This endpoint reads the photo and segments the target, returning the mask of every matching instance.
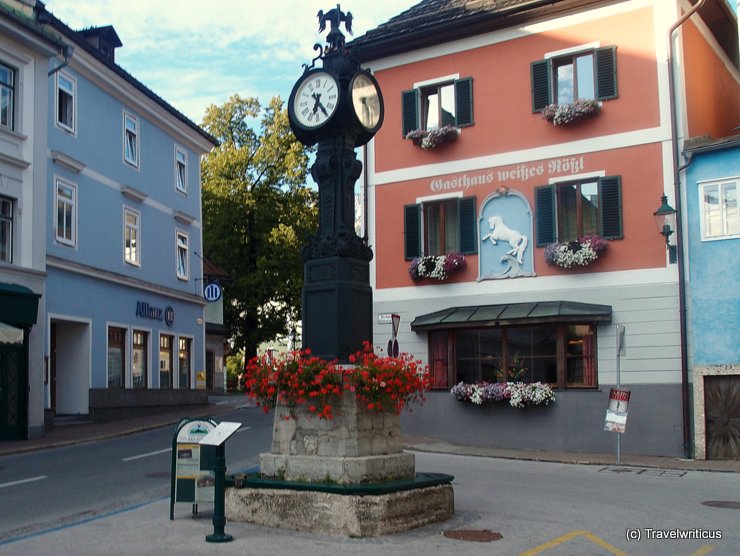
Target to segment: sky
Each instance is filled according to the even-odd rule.
[[[274,95],[287,100],[293,85],[303,71],[302,64],[311,62],[315,55],[313,44],[325,44],[328,30],[319,35],[317,14],[320,8],[326,13],[337,5],[326,0],[45,0],[46,8],[73,30],[112,24],[123,44],[116,52],[116,63],[197,124],[201,124],[207,107],[212,104],[220,105],[235,93],[245,97],[257,97],[265,106]],[[340,8],[353,14],[353,36],[358,37],[419,2],[421,0],[350,0]]]

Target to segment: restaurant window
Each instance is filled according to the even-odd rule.
[[[108,327],[108,360],[107,364],[108,374],[108,388],[112,389],[125,387],[125,351],[126,329],[115,327]]]
[[[132,336],[133,341],[132,358],[132,384],[133,388],[147,388],[148,366],[148,333],[134,330]]]
[[[404,137],[410,132],[418,129],[431,130],[450,125],[461,127],[473,125],[473,92],[472,77],[457,79],[451,78],[433,82],[426,82],[417,86],[413,89],[402,92],[402,129]]]
[[[593,388],[598,386],[596,362],[596,330],[593,324],[554,324],[548,325],[499,327],[430,332],[429,343],[433,388],[446,389],[457,383],[494,382],[544,382],[556,388]],[[452,378],[452,384],[446,380],[446,376]]]
[[[418,203],[404,206],[404,255],[407,260],[424,255],[443,255],[455,252],[470,254],[477,252],[477,244],[476,197],[452,197],[454,198],[422,200]]]
[[[173,388],[173,375],[172,371],[173,367],[173,346],[174,338],[170,335],[161,335],[159,342],[159,385],[160,389],[169,389]]]

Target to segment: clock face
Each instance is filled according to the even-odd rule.
[[[315,129],[325,124],[331,117],[337,109],[339,98],[339,88],[335,79],[329,73],[322,71],[309,73],[296,87],[292,105],[295,122],[308,129]]]
[[[358,73],[353,79],[351,87],[352,103],[355,114],[362,125],[369,130],[375,129],[379,124],[381,120],[382,102],[380,92],[375,80],[365,73]]]

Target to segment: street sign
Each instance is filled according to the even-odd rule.
[[[188,502],[193,503],[193,513],[197,513],[197,502],[213,502],[215,481],[214,472],[214,454],[211,448],[201,449],[199,442],[218,426],[214,419],[196,419],[182,418],[176,427],[173,438],[170,507],[170,519],[174,519],[174,506],[176,502]]]
[[[241,422],[221,422],[218,426],[203,438],[200,441],[200,445],[205,446],[219,446],[238,430],[241,425]]]

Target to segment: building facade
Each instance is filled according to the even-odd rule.
[[[693,354],[693,399],[696,433],[696,455],[697,459],[714,458],[740,458],[740,431],[737,426],[740,413],[740,213],[738,206],[738,190],[740,186],[740,136],[734,136],[706,142],[684,149],[689,163],[686,172],[686,194],[688,241],[691,262],[688,295],[690,301]]]
[[[112,26],[73,31],[47,10],[42,2],[20,0],[3,2],[11,14],[25,14],[29,28],[44,36],[49,44],[35,53],[25,53],[26,67],[14,59],[4,60],[18,81],[23,104],[15,113],[19,127],[7,133],[22,149],[11,164],[21,168],[8,180],[2,179],[3,240],[7,229],[13,230],[13,270],[19,265],[28,277],[26,286],[40,301],[35,328],[28,323],[29,362],[24,378],[28,386],[27,421],[20,431],[21,437],[40,435],[57,420],[67,418],[101,420],[178,409],[206,401],[205,381],[198,381],[206,369],[201,225],[200,156],[214,147],[215,140],[115,63],[115,50],[123,45]],[[23,26],[16,20],[10,36],[20,34]],[[3,86],[3,110],[7,89]]]
[[[628,425],[621,441],[624,453],[685,455],[690,432],[687,422],[691,408],[683,399],[689,384],[690,349],[680,317],[679,266],[670,262],[664,239],[657,232],[653,215],[663,195],[674,201],[679,174],[674,163],[684,136],[728,136],[740,120],[740,79],[737,49],[737,20],[725,1],[710,1],[686,21],[680,21],[694,3],[656,0],[525,2],[425,0],[350,44],[379,81],[385,100],[385,124],[367,150],[365,182],[368,191],[369,241],[374,250],[373,275],[376,344],[383,346],[390,333],[389,314],[400,314],[399,346],[430,364],[435,386],[422,407],[406,418],[406,431],[456,441],[511,448],[582,452],[614,451],[616,434],[603,430],[609,390],[619,382],[632,391]],[[506,379],[552,385],[558,401],[548,406],[517,409],[499,403],[482,406],[457,401],[449,392],[454,385]],[[617,327],[624,327],[624,349],[617,354]]]
[[[45,329],[44,325],[45,261],[48,76],[49,60],[61,55],[65,44],[36,24],[32,9],[14,9],[5,3],[0,3],[0,439],[20,439],[26,437],[29,427],[42,427],[43,411],[29,416],[29,407],[43,408],[42,370],[44,363]]]

